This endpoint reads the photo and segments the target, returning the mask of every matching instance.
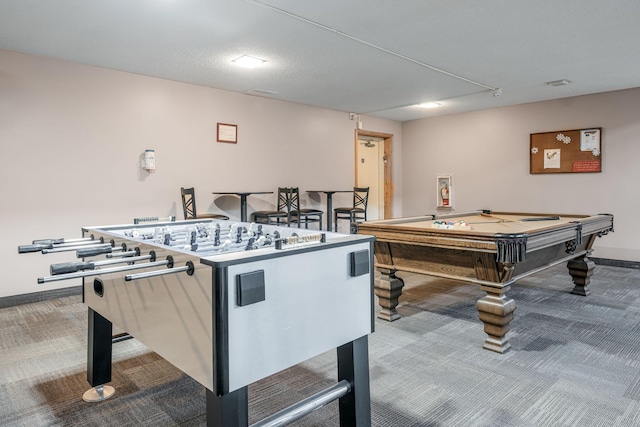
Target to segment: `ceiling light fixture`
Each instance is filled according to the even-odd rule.
[[[253,57],[246,55],[244,55],[231,61],[232,62],[240,66],[247,68],[255,68],[263,64],[268,61],[254,57]]]
[[[442,105],[441,103],[435,102],[428,102],[424,103],[418,104],[419,107],[424,108],[436,108]]]
[[[553,81],[545,82],[546,85],[553,86],[562,86],[567,85],[572,82],[566,79],[560,79],[562,80],[557,80]]]

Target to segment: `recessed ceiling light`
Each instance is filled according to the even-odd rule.
[[[426,108],[435,108],[441,106],[441,104],[437,102],[426,102],[428,103],[424,103],[418,104],[419,107]]]
[[[567,85],[572,82],[566,79],[563,79],[559,80],[551,81],[544,83],[550,86],[560,86]]]
[[[255,68],[265,63],[267,61],[265,60],[254,57],[244,55],[231,61],[232,62],[240,66],[242,66],[246,68]]]

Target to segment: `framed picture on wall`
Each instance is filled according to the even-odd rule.
[[[217,123],[217,142],[233,143],[237,143],[237,125],[221,123]]]

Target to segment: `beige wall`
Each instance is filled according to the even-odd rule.
[[[453,202],[456,211],[484,209],[536,212],[589,214],[610,213],[615,214],[615,231],[596,242],[594,256],[607,258],[640,261],[640,229],[635,215],[640,211],[640,198],[638,188],[640,181],[640,117],[637,112],[640,104],[640,88],[594,95],[584,96],[407,122],[403,123],[403,149],[405,156],[402,165],[403,186],[402,207],[405,216],[435,212],[436,202],[435,180],[440,173],[453,175]],[[602,126],[602,173],[530,175],[529,170],[529,133],[590,128]]]
[[[223,212],[238,220],[240,203],[234,198],[220,198],[214,203],[213,191],[273,190],[280,186],[298,186],[301,190],[347,188],[354,186],[354,121],[350,121],[347,113],[257,97],[0,50],[0,209],[2,224],[0,297],[77,285],[76,281],[38,285],[35,278],[48,275],[49,263],[70,261],[71,255],[17,254],[17,246],[38,238],[79,237],[81,226],[126,223],[139,216],[182,216],[179,192],[180,186],[194,186],[197,191],[199,211]],[[401,125],[397,122],[365,117],[363,121],[367,130],[394,134],[396,172],[400,170]],[[215,142],[216,122],[238,124],[238,144],[224,144]],[[138,159],[145,149],[156,150],[157,171],[151,175],[140,168]],[[276,196],[250,197],[249,211],[272,206]],[[326,209],[323,198],[305,202]],[[396,180],[396,191],[402,189],[399,171]],[[394,211],[402,212],[398,200]]]
[[[69,255],[17,254],[17,246],[42,237],[78,237],[81,226],[130,222],[134,216],[181,216],[179,186],[195,186],[198,192],[199,210],[225,213],[238,220],[240,203],[235,198],[213,198],[211,191],[271,190],[280,185],[296,185],[304,189],[352,187],[354,180],[354,126],[347,113],[229,92],[0,50],[0,209],[2,225],[0,297],[76,285],[79,281],[37,285],[36,277],[47,275],[49,263],[69,261]],[[634,215],[640,208],[636,185],[640,180],[640,121],[636,112],[640,99],[640,89],[628,90],[400,123],[364,116],[364,130],[394,134],[395,216],[407,216],[435,212],[435,179],[438,174],[453,174],[455,210],[460,211],[482,209],[580,213],[614,213],[616,232],[597,240],[595,256],[640,261],[640,228],[636,227]],[[591,127],[603,127],[603,173],[593,174],[529,175],[529,133]],[[237,123],[239,144],[215,143],[216,122]],[[140,169],[139,157],[146,148],[156,149],[157,173],[149,174]],[[274,196],[251,197],[249,211],[271,206]],[[325,208],[323,199],[307,199],[305,203]],[[334,205],[342,203],[338,193]]]

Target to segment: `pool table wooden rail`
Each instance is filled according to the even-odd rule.
[[[613,215],[559,215],[561,220],[523,222],[521,228],[516,220],[504,227],[499,223],[479,226],[480,230],[472,225],[472,230],[431,228],[433,221],[442,219],[489,220],[480,211],[469,213],[427,216],[374,221],[361,223],[358,228],[359,233],[375,236],[375,266],[381,274],[375,285],[375,290],[381,310],[378,317],[390,321],[401,318],[396,309],[404,284],[396,275],[396,271],[405,271],[476,283],[488,294],[477,302],[480,319],[485,323],[485,332],[489,335],[483,347],[501,353],[507,351],[510,346],[506,337],[516,306],[514,301],[506,297],[506,293],[516,280],[566,261],[574,283],[573,294],[589,295],[588,283],[596,265],[587,258],[596,238],[613,230]],[[549,214],[520,214],[491,212],[492,215],[528,218],[553,216]],[[503,229],[511,231],[504,234]]]

